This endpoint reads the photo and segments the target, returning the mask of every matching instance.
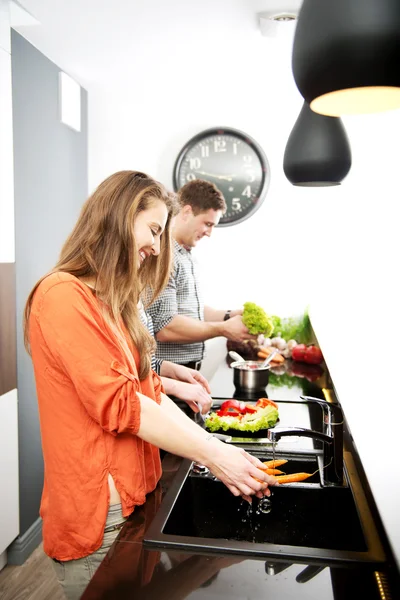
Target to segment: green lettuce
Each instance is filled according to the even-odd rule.
[[[262,308],[254,303],[250,302],[246,302],[244,305],[242,320],[244,324],[248,329],[250,333],[254,335],[263,334],[267,337],[271,336],[274,330],[273,324],[270,318]]]
[[[270,405],[266,407],[258,409],[256,413],[248,414],[244,415],[242,419],[238,419],[237,417],[227,416],[221,417],[215,412],[211,412],[205,420],[205,427],[211,432],[222,430],[226,431],[230,429],[241,431],[255,432],[263,429],[267,429],[274,426],[279,418],[279,414],[277,409]]]

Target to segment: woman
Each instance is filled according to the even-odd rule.
[[[262,463],[239,449],[221,443],[188,419],[164,393],[160,379],[150,368],[154,341],[140,319],[138,303],[144,289],[151,289],[154,298],[167,283],[171,264],[170,224],[174,211],[173,201],[163,186],[143,173],[124,171],[112,175],[102,183],[84,205],[75,227],[63,247],[59,261],[53,271],[38,282],[28,298],[25,315],[26,343],[31,352],[36,380],[45,470],[45,477],[40,513],[43,519],[44,550],[53,559],[60,580],[69,598],[78,598],[115,537],[119,526],[157,485],[162,474],[158,448],[205,464],[236,495],[269,494],[268,485],[276,481],[261,470]]]

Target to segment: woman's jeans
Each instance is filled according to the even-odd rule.
[[[103,541],[101,547],[95,552],[83,558],[67,561],[59,561],[52,558],[52,563],[56,572],[57,578],[64,591],[65,595],[68,600],[79,600],[96,571],[105,557],[120,531],[122,526],[126,520],[122,515],[121,503],[109,507],[105,528]]]

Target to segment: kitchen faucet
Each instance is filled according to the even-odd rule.
[[[324,416],[323,421],[323,433],[303,428],[290,427],[284,428],[276,427],[268,430],[267,437],[274,443],[278,441],[281,437],[292,436],[309,437],[323,442],[323,484],[343,485],[343,414],[341,409],[338,404],[333,404],[322,399],[306,396],[300,396],[301,399],[310,402],[317,403],[322,407]]]

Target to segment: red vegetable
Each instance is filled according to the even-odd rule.
[[[321,366],[314,364],[307,364],[299,362],[297,363],[293,361],[288,371],[288,375],[293,375],[304,378],[312,382],[318,380],[324,372]]]
[[[267,398],[261,398],[257,401],[256,406],[257,407],[265,408],[267,405],[271,405],[275,408],[278,409],[278,405],[273,401]]]
[[[304,360],[307,349],[307,346],[304,344],[297,344],[292,350],[292,358],[294,361],[303,362]]]
[[[321,351],[317,346],[313,345],[312,345],[307,348],[305,359],[306,357],[306,362],[309,364],[320,364],[323,360],[323,356]]]
[[[313,345],[307,346],[303,344],[299,344],[293,348],[292,353],[292,358],[294,361],[307,363],[310,364],[320,364],[323,360],[323,356],[321,350],[317,346]]]
[[[231,416],[236,417],[241,416],[241,413],[236,409],[232,407],[229,408],[217,410],[217,415],[221,417],[226,416]]]
[[[238,411],[241,412],[241,404],[245,404],[242,402],[242,403],[237,400],[231,399],[223,402],[220,407],[221,410],[225,410],[229,408],[234,408]]]

